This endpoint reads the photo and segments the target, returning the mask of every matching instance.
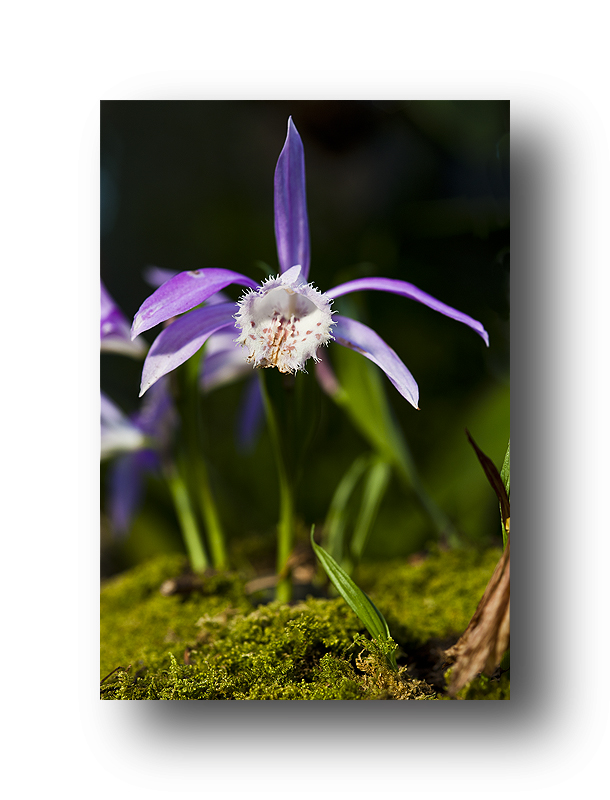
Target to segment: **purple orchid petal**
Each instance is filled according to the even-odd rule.
[[[174,433],[178,425],[178,417],[170,387],[169,379],[164,376],[151,387],[139,409],[133,416],[133,421],[144,434],[152,440],[154,440],[155,448],[160,451],[167,451],[171,444]]]
[[[146,299],[135,316],[131,334],[132,338],[162,322],[190,310],[206,300],[221,289],[234,283],[255,289],[258,285],[255,281],[239,273],[230,270],[214,268],[179,273],[162,285]]]
[[[335,315],[333,319],[336,324],[333,330],[333,335],[335,342],[362,354],[382,369],[402,396],[418,410],[418,386],[412,375],[397,355],[374,331],[363,324],[350,318]]]
[[[281,273],[296,265],[300,265],[303,278],[307,280],[310,264],[310,241],[306,202],[304,149],[300,136],[290,116],[288,123],[287,137],[276,166],[274,184],[275,234]]]
[[[105,426],[117,426],[123,424],[130,424],[128,419],[122,411],[104,392],[100,392],[100,415],[102,428]]]
[[[337,396],[341,390],[339,382],[331,366],[327,357],[319,351],[319,359],[315,365],[315,373],[318,382],[323,391],[331,397]]]
[[[254,367],[246,361],[247,353],[236,341],[238,331],[229,327],[212,336],[207,346],[202,368],[200,384],[203,390],[207,392],[247,375],[251,375]]]
[[[153,287],[157,288],[180,273],[173,270],[152,266],[148,266],[143,272],[143,276],[146,282]],[[230,302],[231,298],[223,292],[220,291],[210,297],[204,302],[211,304],[225,302]]]
[[[118,454],[140,449],[145,446],[146,441],[144,432],[131,420],[102,392],[100,399],[100,421],[101,425],[100,458],[104,459],[112,457]]]
[[[177,271],[165,268],[157,267],[152,265],[144,268],[143,275],[144,279],[147,283],[155,288],[159,287],[164,283],[179,274]]]
[[[146,347],[141,340],[131,341],[129,323],[108,292],[102,281],[100,281],[100,294],[101,304],[100,329],[101,351],[119,353],[138,358],[142,357],[146,351]]]
[[[140,506],[143,492],[143,474],[147,466],[140,457],[144,452],[136,453],[131,453],[116,459],[110,468],[108,475],[108,513],[114,530],[117,535],[124,537],[129,531],[134,516]]]
[[[104,283],[100,280],[100,296],[101,304],[100,329],[101,339],[110,334],[117,335],[125,335],[129,336],[129,323],[120,310],[105,287]]]
[[[176,368],[197,352],[211,335],[222,328],[235,325],[233,317],[237,307],[235,303],[224,303],[197,309],[177,319],[161,332],[152,345],[143,366],[140,397],[161,377]]]
[[[247,383],[241,403],[236,434],[237,446],[242,452],[250,450],[255,443],[261,428],[264,416],[264,404],[258,375],[254,375]]]
[[[382,278],[370,277],[356,279],[340,285],[326,292],[327,296],[334,298],[356,291],[365,290],[377,290],[397,294],[413,299],[451,318],[467,325],[480,335],[489,347],[489,336],[482,324],[471,317],[445,304],[411,284],[401,280]]]

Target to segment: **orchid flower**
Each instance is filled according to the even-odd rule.
[[[101,459],[114,459],[108,474],[108,511],[114,530],[123,535],[127,533],[141,500],[145,474],[159,471],[169,449],[172,435],[177,423],[177,418],[166,381],[161,380],[155,386],[138,411],[129,418],[105,395],[101,394]]]
[[[102,281],[100,281],[101,301],[100,333],[101,351],[118,353],[137,358],[143,357],[146,352],[146,347],[142,341],[137,339],[131,340],[129,323],[108,292]]]
[[[116,457],[108,470],[108,512],[114,531],[123,536],[128,533],[133,518],[140,504],[144,486],[144,477],[147,472],[161,472],[168,485],[192,568],[199,572],[208,566],[208,560],[187,487],[170,453],[173,436],[178,421],[167,379],[158,382],[136,413],[129,418],[106,396],[101,392],[101,459]],[[128,323],[101,282],[101,349],[141,358],[148,348],[143,343],[130,341]],[[208,513],[214,515],[213,502],[208,492],[202,503]],[[220,552],[218,537],[221,533],[218,527],[213,531],[215,559]]]
[[[146,440],[144,433],[102,392],[100,408],[101,416],[101,443],[100,456],[101,460],[120,454],[139,450],[145,446]]]
[[[319,348],[333,341],[360,353],[379,366],[402,396],[417,409],[419,392],[416,381],[396,353],[368,326],[330,310],[334,298],[356,291],[373,290],[397,294],[417,301],[472,328],[489,344],[488,335],[481,323],[402,280],[372,277],[355,279],[322,293],[308,281],[310,262],[310,242],[306,200],[304,152],[302,142],[293,121],[289,117],[287,137],[276,167],[274,186],[275,228],[280,274],[259,284],[243,274],[225,269],[211,268],[182,272],[164,283],[144,302],[134,318],[132,338],[173,317],[179,316],[157,336],[144,363],[141,386],[141,395],[163,376],[190,358],[214,333],[237,331],[237,341],[244,350],[243,360],[254,367],[277,367],[280,372],[292,373],[303,369],[310,358],[317,362]],[[195,308],[232,283],[247,287],[239,302],[224,302]]]

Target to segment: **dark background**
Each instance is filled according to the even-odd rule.
[[[509,101],[102,101],[101,106],[101,277],[129,320],[152,290],[143,279],[143,269],[151,264],[178,271],[218,266],[262,278],[258,259],[278,270],[273,221],[273,172],[285,138],[288,115],[292,115],[304,143],[312,258],[310,280],[322,291],[352,278],[368,275],[401,278],[481,321],[491,337],[489,350],[472,330],[411,301],[377,291],[349,296],[360,320],[374,328],[400,355],[420,385],[420,412],[413,409],[383,377],[388,400],[410,447],[426,489],[459,530],[465,543],[483,546],[500,540],[497,503],[463,431],[466,426],[480,446],[500,468],[509,436]],[[245,553],[258,542],[273,544],[277,509],[277,481],[265,434],[251,453],[239,453],[233,437],[242,383],[215,390],[204,399],[206,449],[218,502],[235,553]],[[309,456],[298,504],[306,526],[324,520],[332,492],[354,457],[370,449],[348,418],[325,397],[319,429]],[[102,515],[103,575],[122,569],[154,553],[183,546],[163,483],[150,479],[144,505],[127,540],[116,541]],[[367,559],[405,556],[422,548],[438,535],[413,496],[393,479],[366,549]],[[102,355],[101,387],[128,412],[136,409],[141,365],[123,356]],[[102,466],[102,500],[105,504],[106,465]],[[152,343],[156,330],[143,335]],[[327,351],[332,362],[336,344]]]

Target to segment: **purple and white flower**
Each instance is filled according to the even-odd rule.
[[[308,359],[318,360],[317,350],[332,341],[359,352],[381,368],[402,396],[417,408],[418,388],[414,378],[398,356],[370,327],[330,310],[334,298],[356,291],[373,290],[397,294],[417,301],[472,328],[489,344],[488,335],[481,323],[402,280],[372,277],[355,279],[322,293],[309,282],[310,250],[309,229],[306,202],[304,153],[301,139],[290,117],[287,136],[276,167],[274,188],[276,241],[280,268],[280,275],[259,284],[243,274],[223,269],[210,268],[180,273],[163,284],[144,302],[135,317],[132,329],[132,338],[173,317],[178,317],[158,335],[150,349],[143,368],[141,395],[164,375],[176,368],[200,349],[209,337],[219,332],[236,332],[236,340],[245,350],[243,360],[255,367],[276,367],[282,372],[292,373],[304,369]],[[222,302],[195,308],[232,283],[248,289],[238,302]]]
[[[146,473],[159,472],[165,459],[169,456],[172,441],[178,420],[166,379],[157,382],[137,412],[129,417],[105,395],[101,393],[101,460],[112,460],[108,473],[108,514],[116,533],[123,535],[127,533],[141,501]]]
[[[101,434],[100,447],[100,459],[104,460],[118,455],[143,449],[146,445],[146,437],[142,430],[131,420],[123,412],[105,393],[101,392],[100,403]]]
[[[108,292],[102,281],[100,281],[101,314],[100,319],[100,346],[102,352],[113,352],[141,359],[146,353],[146,347],[141,339],[131,339],[129,323]]]

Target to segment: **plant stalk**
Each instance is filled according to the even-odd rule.
[[[203,452],[203,442],[200,407],[200,399],[199,376],[202,352],[185,363],[184,388],[185,393],[184,406],[185,413],[183,417],[185,448],[191,472],[195,481],[197,500],[205,527],[213,565],[215,569],[225,569],[228,565],[227,553],[224,533],[209,481],[209,475]]]
[[[165,476],[171,493],[186,549],[192,569],[196,572],[202,572],[210,565],[205,551],[194,511],[191,504],[187,487],[174,464],[165,466]]]
[[[294,545],[295,529],[294,482],[287,467],[282,448],[278,419],[267,388],[264,374],[261,369],[260,374],[261,388],[272,445],[278,473],[279,489],[279,517],[277,529],[278,533],[276,570],[279,578],[276,588],[276,598],[281,602],[289,602],[292,594],[292,588],[288,562]]]

